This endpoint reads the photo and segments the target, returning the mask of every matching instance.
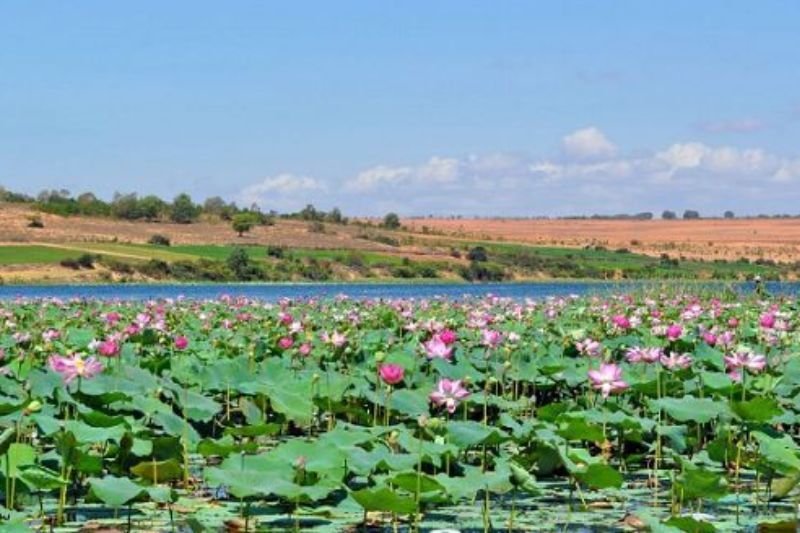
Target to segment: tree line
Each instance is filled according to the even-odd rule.
[[[140,196],[136,193],[115,193],[111,201],[105,201],[90,192],[73,195],[66,189],[43,190],[34,197],[0,188],[0,202],[22,203],[31,205],[41,212],[63,216],[99,216],[131,221],[168,222],[187,224],[195,222],[202,216],[207,216],[233,222],[239,220],[239,227],[246,221],[256,224],[265,224],[277,217],[323,222],[346,224],[349,220],[342,213],[340,209],[335,207],[329,211],[320,210],[309,204],[297,212],[279,214],[275,211],[263,212],[256,203],[248,207],[240,207],[234,202],[227,202],[219,196],[213,196],[200,203],[196,203],[188,193],[180,193],[169,202],[155,195]]]

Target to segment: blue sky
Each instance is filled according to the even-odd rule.
[[[32,193],[45,188],[89,189],[109,198],[115,191],[153,193],[169,197],[186,190],[199,200],[213,194],[284,211],[312,202],[324,209],[337,205],[352,214],[379,214],[392,209],[405,214],[543,215],[695,208],[708,213],[800,212],[800,40],[800,2],[786,1],[472,1],[191,1],[81,2],[8,0],[0,4],[0,186]]]

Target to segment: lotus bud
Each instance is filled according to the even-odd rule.
[[[494,385],[498,383],[498,379],[494,376],[490,376],[492,377],[489,377],[488,382],[490,385]]]
[[[23,411],[24,415],[28,415],[37,412],[41,410],[42,406],[41,402],[37,400],[34,400],[27,405]]]
[[[312,376],[312,383],[315,383],[319,381],[320,380],[320,376],[319,373],[314,373]]]
[[[509,370],[512,366],[512,363],[509,361],[505,361],[503,365],[503,366],[505,370]]]
[[[375,358],[376,362],[380,363],[381,362],[385,359],[385,355],[384,352],[380,351],[379,351],[375,353]]]
[[[429,423],[430,420],[428,415],[426,414],[420,414],[417,420],[418,425],[422,428],[426,427]]]
[[[399,435],[398,431],[392,431],[389,435],[388,439],[387,439],[390,444],[396,444],[399,437]]]
[[[443,421],[441,418],[435,417],[429,419],[427,425],[430,428],[435,430],[436,429],[443,426]]]

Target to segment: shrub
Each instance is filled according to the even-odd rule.
[[[266,249],[266,255],[273,258],[280,259],[285,257],[287,248],[281,245],[268,245]]]
[[[673,220],[677,218],[677,216],[675,212],[668,210],[666,210],[662,212],[661,218],[664,220]]]
[[[501,281],[505,279],[506,275],[502,268],[497,265],[476,262],[472,261],[468,267],[463,267],[460,272],[462,277],[468,281]]]
[[[467,257],[470,261],[477,262],[484,262],[488,261],[488,255],[486,249],[482,246],[478,246],[469,250]]]
[[[326,229],[325,224],[319,221],[313,221],[308,224],[307,232],[312,233],[325,233]]]
[[[95,255],[91,254],[83,254],[77,258],[77,263],[83,268],[90,269],[94,269],[94,263],[99,257]]]
[[[135,271],[132,265],[129,263],[115,259],[109,258],[103,258],[102,264],[107,268],[113,272],[120,274],[124,274],[129,275],[134,273]]]
[[[80,264],[78,263],[76,259],[64,259],[60,261],[60,265],[63,267],[68,268],[74,270],[80,270],[81,268]]]
[[[246,249],[239,247],[233,250],[226,261],[227,266],[230,270],[236,280],[243,281],[251,281],[263,278],[263,272],[258,265],[253,263]]]
[[[152,245],[165,246],[167,247],[171,246],[171,242],[170,238],[164,235],[160,234],[154,234],[149,238],[148,243]]]
[[[392,212],[386,214],[382,222],[382,227],[392,230],[400,229],[401,225],[399,217],[396,213]]]
[[[29,221],[27,225],[30,228],[45,228],[44,223],[40,215],[32,215],[28,217]]]
[[[157,279],[162,279],[168,277],[171,271],[168,263],[162,260],[152,259],[146,263],[137,266],[138,271],[145,276]]]

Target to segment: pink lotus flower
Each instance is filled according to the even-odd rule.
[[[663,350],[658,347],[649,347],[645,348],[639,347],[632,347],[627,350],[625,356],[629,363],[637,363],[641,362],[648,363],[652,363],[660,360],[663,355]]]
[[[299,350],[300,355],[305,356],[309,355],[310,354],[312,350],[312,346],[311,344],[306,342],[300,345]]]
[[[49,329],[42,333],[42,339],[46,342],[52,342],[58,339],[62,336],[59,331],[54,329]]]
[[[179,350],[184,350],[188,347],[189,343],[188,339],[184,336],[178,336],[174,341],[174,347]]]
[[[447,345],[451,345],[455,343],[457,339],[457,336],[455,332],[449,329],[445,329],[439,333],[439,339]]]
[[[112,312],[114,311],[110,312],[105,315],[105,319],[108,324],[113,325],[117,323],[121,318],[121,315],[117,312]]]
[[[425,349],[427,357],[431,359],[439,358],[449,360],[452,358],[452,354],[453,348],[443,341],[440,335],[433,335],[429,340],[423,343],[423,348]]]
[[[103,371],[103,365],[94,357],[89,357],[84,360],[79,354],[75,354],[67,357],[54,355],[49,358],[49,365],[52,370],[62,375],[62,379],[65,384],[71,383],[74,379],[79,377],[88,379]]]
[[[749,373],[756,374],[760,373],[766,366],[766,357],[763,355],[751,353],[752,352],[742,351],[729,356],[723,357],[728,370],[728,374],[733,380],[738,381],[742,379],[741,370],[747,370]]]
[[[282,350],[286,350],[291,348],[294,344],[294,340],[290,337],[283,337],[278,340],[278,345]]]
[[[429,397],[432,402],[438,406],[444,405],[450,414],[454,413],[460,402],[469,396],[470,392],[463,387],[461,380],[456,380],[442,379],[438,382],[437,389],[432,392]]]
[[[98,345],[97,350],[99,354],[105,357],[113,357],[119,354],[120,348],[119,344],[115,341],[113,339],[109,339],[102,342]]]
[[[334,347],[339,348],[343,347],[347,343],[347,339],[345,335],[337,331],[333,331],[335,332],[329,337],[329,341]]]
[[[717,343],[717,337],[714,333],[710,332],[705,332],[702,336],[704,340],[708,345],[713,346]]]
[[[668,340],[673,341],[677,340],[681,337],[683,333],[683,329],[681,325],[677,324],[672,324],[667,328],[666,333]]]
[[[735,341],[735,336],[734,332],[730,331],[725,331],[717,336],[717,345],[724,347],[729,347],[733,345]]]
[[[729,327],[734,328],[738,327],[739,323],[739,321],[737,318],[733,317],[727,321]]]
[[[481,333],[481,342],[483,346],[490,349],[494,349],[499,346],[503,339],[502,335],[499,331],[487,329],[483,329]]]
[[[404,369],[402,366],[394,364],[386,364],[380,366],[379,373],[382,380],[389,385],[395,385],[401,382],[404,377]]]
[[[772,313],[766,313],[760,316],[759,325],[763,328],[768,329],[772,329],[775,325],[776,320],[776,316]]]
[[[574,344],[579,353],[592,357],[596,357],[602,354],[602,345],[601,343],[590,338],[585,339]]]
[[[611,320],[614,326],[620,329],[629,329],[631,326],[631,322],[626,316],[622,315],[614,315]]]
[[[683,369],[690,367],[692,363],[692,357],[688,354],[679,354],[672,352],[668,355],[662,355],[660,359],[661,364],[666,368],[670,370]]]
[[[603,397],[607,398],[610,394],[627,389],[629,385],[622,378],[622,369],[615,364],[607,364],[603,363],[598,370],[588,370],[588,376],[592,383],[593,388],[601,391]]]

